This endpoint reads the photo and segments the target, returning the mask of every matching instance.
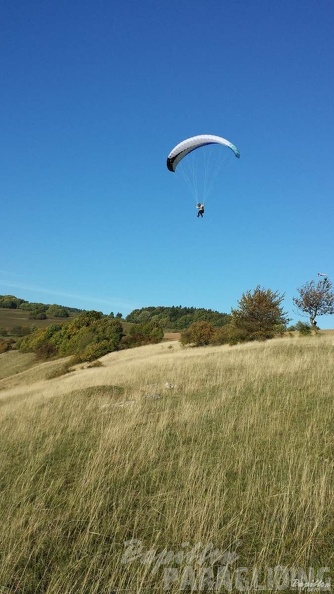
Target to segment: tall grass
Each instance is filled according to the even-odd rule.
[[[218,567],[228,559],[232,586],[224,582],[225,589],[251,591],[251,586],[237,582],[238,568],[262,568],[266,572],[277,566],[307,568],[331,567],[333,560],[333,441],[334,347],[331,337],[275,340],[260,344],[182,350],[176,343],[144,347],[105,356],[101,368],[80,368],[63,378],[41,379],[41,370],[35,369],[38,381],[27,388],[16,381],[0,392],[2,417],[1,510],[3,540],[1,550],[0,592],[82,594],[163,592],[169,583],[171,592],[194,588],[217,587]],[[211,578],[199,581],[204,569]],[[267,579],[265,589],[278,587]]]

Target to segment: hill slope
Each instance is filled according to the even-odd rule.
[[[202,573],[216,585],[220,566],[230,564],[224,575],[236,589],[240,567],[246,568],[242,576],[249,579],[255,566],[262,571],[261,580],[269,590],[270,578],[277,587],[279,579],[292,580],[294,568],[307,572],[311,566],[315,573],[333,562],[333,434],[334,350],[332,336],[302,339],[290,338],[230,348],[181,349],[178,343],[167,343],[112,353],[101,359],[103,367],[80,366],[68,375],[48,380],[58,362],[42,364],[0,380],[0,403],[2,415],[3,491],[1,510],[4,539],[0,581],[8,591],[57,593],[120,592],[165,592],[168,580],[171,592],[179,592],[184,579],[199,589]],[[277,566],[287,567],[282,577],[272,570]]]

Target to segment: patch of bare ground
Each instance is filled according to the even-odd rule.
[[[167,341],[175,341],[180,340],[181,333],[177,332],[166,332],[164,335],[164,340]]]

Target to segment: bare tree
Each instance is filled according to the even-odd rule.
[[[331,281],[322,273],[317,274],[320,278],[316,283],[313,279],[298,289],[299,296],[292,299],[297,308],[305,314],[309,316],[311,326],[314,330],[318,329],[316,318],[321,315],[334,314],[334,294]]]

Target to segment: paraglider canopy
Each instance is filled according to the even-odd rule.
[[[240,158],[240,153],[236,146],[222,137],[213,135],[197,135],[183,141],[174,147],[167,157],[167,167],[171,172],[175,172],[177,166],[183,158],[191,152],[201,147],[212,144],[219,144],[230,148],[234,153],[236,157]]]

